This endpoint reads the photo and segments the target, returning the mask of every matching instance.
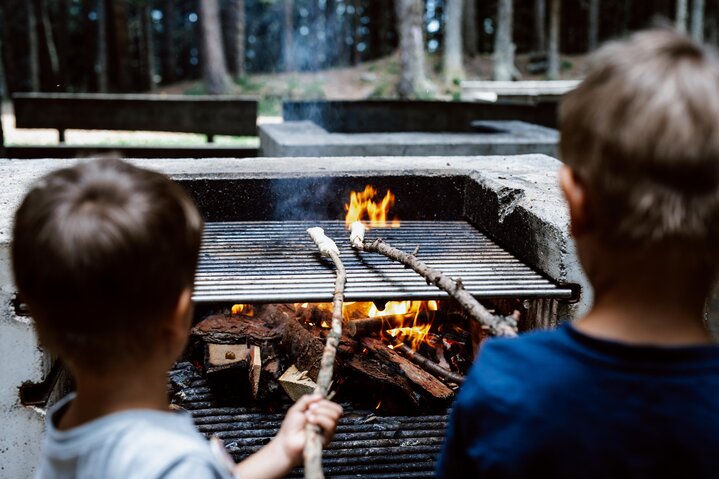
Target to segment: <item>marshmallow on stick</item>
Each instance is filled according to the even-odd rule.
[[[311,238],[317,246],[322,256],[327,257],[331,257],[330,251],[338,255],[340,254],[339,250],[334,241],[325,235],[323,228],[319,227],[313,227],[306,230]]]
[[[350,243],[355,247],[359,247],[363,242],[366,229],[362,222],[356,221],[351,224]]]

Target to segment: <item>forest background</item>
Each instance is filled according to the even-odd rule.
[[[5,97],[15,91],[76,92],[160,92],[194,94],[246,94],[259,97],[263,113],[277,113],[281,99],[354,98],[421,98],[458,99],[460,79],[552,79],[580,77],[585,54],[605,40],[622,36],[635,30],[662,23],[674,24],[699,40],[719,44],[719,0],[213,0],[0,0],[0,92]]]

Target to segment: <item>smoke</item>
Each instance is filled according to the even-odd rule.
[[[340,219],[335,216],[339,207],[334,178],[313,178],[302,180],[276,180],[272,182],[271,187],[274,204],[272,219],[277,221],[298,220],[315,220]]]

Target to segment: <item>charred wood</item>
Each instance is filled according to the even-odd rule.
[[[400,352],[407,357],[413,362],[432,374],[448,381],[458,384],[462,384],[464,381],[464,376],[453,372],[442,367],[438,364],[425,357],[401,342],[400,344],[394,346],[394,350]]]

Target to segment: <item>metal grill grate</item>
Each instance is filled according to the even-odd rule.
[[[265,221],[261,222],[238,222],[208,223],[205,228],[193,299],[197,302],[331,302],[335,276],[331,261],[321,258],[316,247],[306,233],[308,227],[320,225],[337,244],[347,271],[346,301],[363,301],[417,299],[442,299],[447,295],[427,283],[412,271],[375,253],[356,253],[349,245],[347,229],[342,221]],[[454,278],[461,278],[466,289],[478,298],[570,298],[573,290],[555,284],[530,268],[465,221],[403,221],[400,228],[373,228],[367,232],[366,239],[381,237],[394,246],[409,252],[419,246],[418,258]]]
[[[440,451],[448,418],[447,414],[439,414],[419,416],[378,416],[368,410],[357,410],[347,403],[342,405],[345,412],[338,425],[335,437],[323,453],[323,468],[328,479],[345,479],[363,477],[388,479],[407,478],[429,479],[434,477],[435,460]],[[216,436],[223,440],[228,451],[238,463],[267,443],[277,432],[286,412],[286,407],[276,413],[267,413],[251,407],[229,407],[216,404],[214,396],[205,379],[188,363],[178,363],[170,374],[171,383],[174,377],[181,376],[186,383],[173,394],[173,403],[190,412],[199,431],[208,437]],[[292,479],[303,478],[303,469],[297,468],[286,477]]]

